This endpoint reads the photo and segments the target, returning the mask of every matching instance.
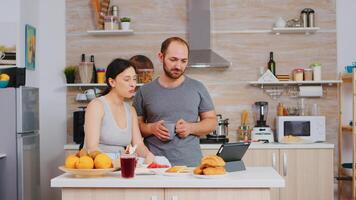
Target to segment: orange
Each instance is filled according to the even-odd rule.
[[[112,166],[112,161],[110,157],[105,154],[100,154],[95,157],[94,164],[96,169],[102,169],[111,168]]]
[[[66,168],[70,168],[74,169],[77,162],[78,162],[79,158],[74,154],[72,155],[67,156],[66,160],[65,161],[65,166]]]
[[[93,169],[94,165],[94,162],[92,158],[88,156],[83,156],[79,158],[78,162],[76,162],[76,165],[75,165],[77,169]]]
[[[4,73],[2,74],[0,74],[0,80],[6,81],[10,80],[10,79],[9,75],[8,75]]]
[[[89,156],[87,150],[83,148],[77,153],[77,155],[78,157]]]
[[[89,154],[90,157],[94,160],[97,155],[101,154],[101,152],[97,150],[95,151],[94,151],[90,153]]]

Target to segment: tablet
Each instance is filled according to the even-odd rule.
[[[221,145],[217,153],[217,156],[219,156],[224,159],[225,162],[238,161],[240,161],[249,147],[250,143],[246,142],[241,142],[239,143],[226,143]]]

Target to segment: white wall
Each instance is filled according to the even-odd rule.
[[[0,23],[3,22],[13,22],[17,23],[19,19],[19,10],[20,0],[1,0],[0,3],[1,3],[0,8]],[[1,30],[0,34],[2,32]]]
[[[39,0],[39,33],[40,39],[38,42],[39,57],[38,57],[40,72],[39,76],[40,96],[40,125],[41,167],[41,184],[42,200],[59,200],[61,197],[59,189],[54,189],[50,188],[50,179],[60,174],[58,166],[63,165],[64,157],[64,152],[63,148],[66,141],[66,91],[63,71],[65,64],[65,1],[61,0]]]
[[[356,14],[356,0],[336,0],[337,18],[337,55],[338,71],[343,72],[345,66],[349,65],[353,62],[356,62],[356,28],[355,24]],[[343,123],[346,124],[352,119],[352,91],[351,84],[346,84],[343,90],[343,99],[344,97],[343,106],[344,104],[343,113]],[[351,161],[351,147],[352,137],[344,139],[345,143],[344,147],[343,156],[345,162]],[[348,137],[351,135],[346,135],[344,136]]]

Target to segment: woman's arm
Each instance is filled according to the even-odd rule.
[[[98,145],[99,147],[99,142],[101,127],[102,119],[104,115],[104,111],[103,106],[99,99],[93,99],[88,105],[85,114],[85,122],[84,126],[85,136],[85,146],[88,151],[88,152],[92,152],[96,150],[99,150]]]
[[[143,141],[143,139],[141,135],[138,123],[138,120],[136,111],[134,107],[131,107],[132,119],[132,145],[137,145],[137,149],[136,149],[138,156],[145,157],[145,163],[149,164],[150,163],[154,161],[154,156],[148,149],[145,145]]]

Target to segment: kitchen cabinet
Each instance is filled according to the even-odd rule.
[[[62,199],[69,200],[87,199],[94,200],[110,200],[114,198],[122,200],[164,200],[164,189],[157,189],[153,188],[145,189],[113,189],[109,188],[103,189],[97,189],[94,193],[92,188],[84,188],[80,189],[68,188],[64,188],[62,194]]]
[[[276,144],[256,145],[251,144],[243,158],[246,167],[272,166],[286,181],[286,186],[280,189],[276,188],[271,188],[271,200],[314,200],[318,199],[323,200],[329,200],[333,199],[333,148],[323,147],[316,147],[317,144],[307,144],[302,147],[287,145]],[[210,149],[208,150],[203,150],[203,155],[216,154],[217,150]],[[274,147],[267,148],[269,145]],[[310,148],[314,145],[315,148]]]
[[[280,158],[280,175],[286,180],[286,187],[280,189],[280,199],[282,200],[286,199],[291,200],[314,200],[318,199],[323,200],[329,200],[333,199],[333,151],[330,149],[284,149],[279,152]]]
[[[231,189],[216,189],[212,188],[206,189],[193,189],[185,188],[183,189],[165,189],[165,200],[213,200],[222,199],[226,200],[245,199],[269,200],[269,189],[265,189],[261,193],[260,189],[252,189],[254,188],[241,190]],[[257,191],[255,193],[254,190],[256,190]]]

